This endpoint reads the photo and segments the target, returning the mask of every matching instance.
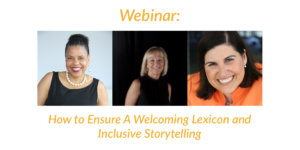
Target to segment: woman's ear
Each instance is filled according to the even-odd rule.
[[[244,65],[248,64],[247,63],[247,56],[246,49],[244,49],[244,52],[242,57],[243,59]]]

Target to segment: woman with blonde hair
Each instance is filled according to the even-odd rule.
[[[144,55],[140,73],[141,77],[133,81],[127,93],[125,101],[125,105],[169,105],[171,98],[171,85],[167,81],[165,77],[167,73],[168,69],[168,60],[167,55],[164,49],[160,47],[153,46],[148,49]]]

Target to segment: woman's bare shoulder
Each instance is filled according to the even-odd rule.
[[[49,72],[41,79],[40,83],[43,82],[47,82],[51,81],[53,76],[53,72]]]
[[[140,80],[139,79],[135,79],[134,81],[133,79],[132,85],[136,86],[140,86]]]
[[[98,78],[98,87],[104,87],[104,83],[100,80]]]

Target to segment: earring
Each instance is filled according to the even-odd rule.
[[[89,64],[87,67],[87,71],[90,73],[91,72],[91,68]]]
[[[245,63],[244,68],[246,68],[247,67]]]

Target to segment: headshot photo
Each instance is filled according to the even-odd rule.
[[[142,106],[157,106],[180,105],[187,105],[186,93],[187,89],[186,87],[187,59],[187,32],[179,31],[114,31],[113,36],[113,105],[120,105],[133,106],[137,105]]]
[[[262,31],[208,31],[204,32],[199,31],[195,32],[189,32],[188,67],[187,92],[188,106],[262,106],[263,102],[262,97],[262,87],[263,79],[262,72]]]
[[[103,106],[112,105],[112,32],[106,31],[57,31],[38,31],[38,71],[37,100],[38,106]]]

